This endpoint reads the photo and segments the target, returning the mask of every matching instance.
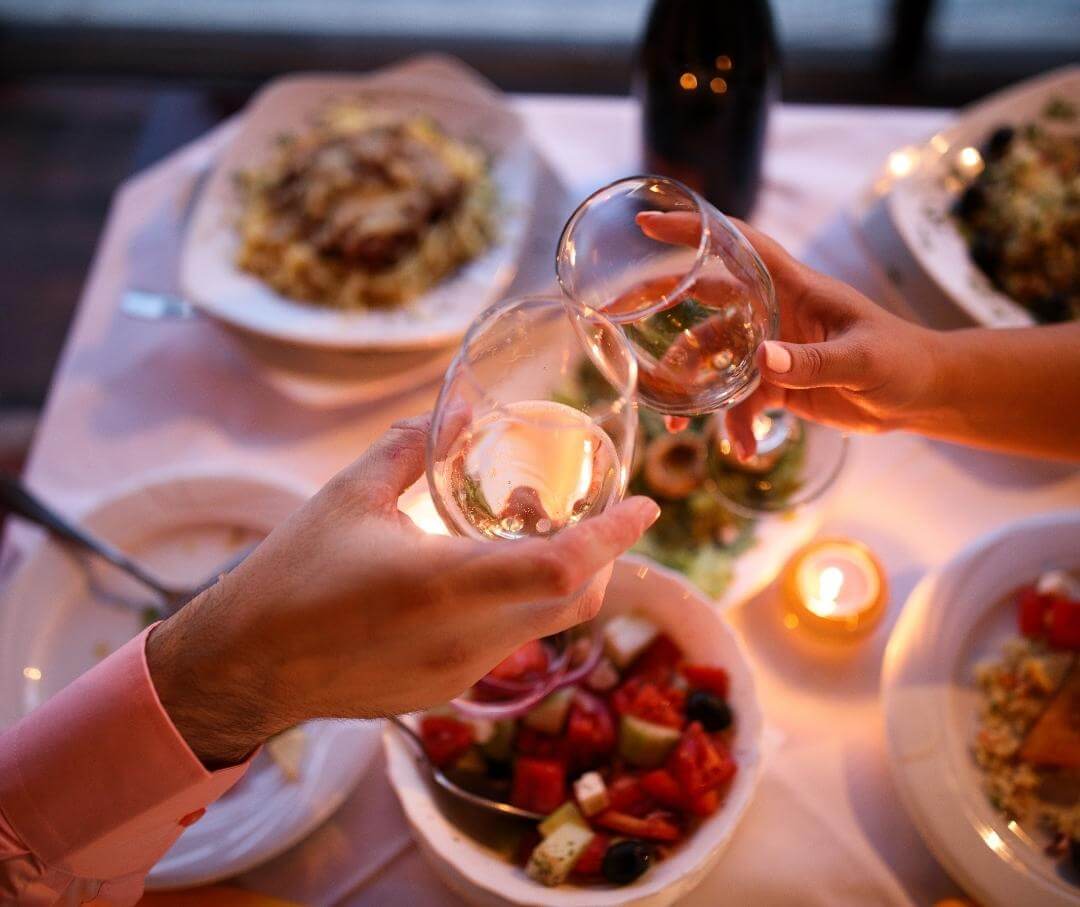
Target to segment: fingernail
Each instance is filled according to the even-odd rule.
[[[773,372],[779,374],[787,373],[792,368],[792,357],[790,352],[784,347],[773,341],[767,341],[764,343],[765,351],[765,363],[768,369]]]
[[[649,498],[642,498],[639,507],[639,511],[642,517],[646,522],[646,529],[652,526],[660,516],[661,511],[656,502]]]

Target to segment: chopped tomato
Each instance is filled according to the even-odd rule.
[[[524,757],[519,757],[514,764],[511,801],[517,807],[534,811],[543,814],[549,814],[559,807],[566,798],[564,765],[558,761]]]
[[[1046,636],[1051,597],[1039,593],[1034,586],[1027,586],[1019,591],[1018,623],[1021,634],[1030,638],[1040,638]]]
[[[650,683],[646,683],[640,689],[632,702],[627,709],[627,713],[648,722],[674,728],[682,728],[684,721],[683,716],[674,708],[658,687]]]
[[[657,769],[642,775],[640,782],[642,787],[650,797],[663,806],[671,808],[682,808],[684,804],[684,797],[678,783],[670,772],[665,769]]]
[[[667,683],[682,657],[682,652],[669,636],[661,634],[632,662],[626,672],[626,678],[640,677],[646,681],[660,685]]]
[[[521,680],[531,677],[540,677],[545,673],[548,667],[548,651],[540,640],[532,640],[519,648],[497,665],[489,672],[489,676],[502,680]]]
[[[655,841],[677,841],[681,836],[681,829],[664,813],[654,813],[641,818],[622,813],[611,808],[592,818],[593,823],[621,835]]]
[[[642,815],[653,806],[647,793],[643,788],[638,777],[634,775],[622,775],[617,777],[608,784],[609,805],[611,809],[620,812],[635,815]]]
[[[737,768],[726,747],[718,740],[711,740],[699,723],[695,722],[689,725],[669,759],[668,766],[686,796],[691,799],[716,788],[730,780]]]
[[[597,877],[601,875],[603,861],[610,843],[610,838],[602,833],[596,833],[593,838],[573,866],[572,873],[577,876],[586,878]]]
[[[540,732],[523,724],[519,724],[515,736],[514,745],[517,752],[525,756],[549,759],[564,760],[566,753],[566,741],[562,738]]]
[[[690,798],[687,803],[687,807],[692,814],[702,817],[706,817],[713,814],[719,806],[720,802],[720,793],[715,789],[706,792],[696,797]]]
[[[664,696],[675,710],[682,715],[685,715],[685,707],[687,696],[687,692],[685,688],[681,688],[673,685],[669,685],[661,689]]]
[[[450,717],[440,716],[427,716],[421,722],[421,738],[428,756],[434,764],[441,767],[451,764],[463,755],[473,744],[473,733],[470,725]]]
[[[565,731],[566,755],[574,765],[583,768],[592,766],[609,755],[615,747],[617,740],[615,723],[607,706],[602,700],[583,691],[578,691],[571,707]]]
[[[1080,650],[1080,602],[1057,596],[1052,596],[1050,605],[1049,618],[1049,642],[1052,647],[1070,650]]]
[[[680,671],[692,688],[712,693],[722,699],[726,699],[729,691],[729,676],[726,670],[720,667],[714,667],[701,665],[685,664],[681,666]]]
[[[613,710],[619,715],[627,714],[631,706],[645,682],[643,678],[630,678],[616,689],[611,695],[610,704]]]

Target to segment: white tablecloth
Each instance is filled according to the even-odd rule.
[[[872,637],[852,649],[811,642],[783,630],[771,590],[731,612],[754,660],[774,739],[769,771],[733,846],[688,903],[817,904],[926,903],[957,891],[922,844],[898,803],[884,756],[882,717],[877,693],[882,650],[903,601],[921,575],[990,527],[1033,512],[1080,505],[1080,476],[1067,468],[982,453],[902,435],[856,439],[848,469],[828,506],[825,530],[861,537],[881,555],[892,584],[888,618]],[[304,478],[314,488],[358,453],[395,418],[430,407],[433,386],[375,404],[310,411],[282,397],[210,322],[150,324],[127,321],[116,309],[123,287],[146,282],[146,255],[156,256],[165,290],[175,249],[161,249],[154,223],[182,206],[184,178],[214,150],[210,137],[127,182],[118,194],[53,386],[28,467],[28,481],[58,504],[75,513],[155,470],[241,467],[248,472]],[[775,112],[766,165],[766,188],[754,222],[811,263],[847,279],[879,298],[888,295],[842,214],[890,149],[920,139],[946,122],[941,112],[785,106]],[[336,817],[295,849],[239,880],[251,888],[309,903],[436,905],[458,903],[422,863],[383,776],[381,760]],[[624,99],[519,98],[517,102],[540,149],[576,199],[608,180],[640,170],[634,106]],[[15,548],[32,543],[33,533],[14,535]]]

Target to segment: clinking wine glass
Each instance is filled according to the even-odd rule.
[[[555,268],[570,308],[588,318],[600,314],[621,327],[638,361],[638,396],[645,405],[667,416],[697,416],[731,408],[751,395],[761,381],[755,353],[763,341],[777,338],[779,311],[771,278],[760,257],[734,224],[696,193],[674,179],[656,176],[640,176],[619,180],[595,192],[581,204],[566,223],[558,245]],[[747,464],[737,460],[723,431],[722,412],[713,419],[719,430],[707,432],[720,468],[747,474],[747,481],[717,482],[717,492],[735,511],[747,516],[788,509],[818,497],[834,480],[844,459],[845,438],[830,429],[802,422],[789,413],[774,410],[755,419],[754,431],[762,451]],[[782,494],[763,476],[787,449],[799,455],[799,482],[785,482]],[[639,216],[654,213],[669,215],[662,238],[652,237]]]
[[[433,501],[448,530],[457,535],[507,544],[527,537],[549,537],[616,504],[625,493],[637,433],[636,360],[622,332],[603,316],[586,318],[556,298],[531,297],[505,301],[488,308],[472,325],[448,370],[435,407],[427,455],[427,476]],[[564,634],[533,647],[519,670],[496,670],[454,705],[467,714],[493,718],[515,713],[588,672],[599,657],[600,642],[594,633]],[[588,382],[589,394],[580,394],[581,382]]]
[[[601,189],[584,201],[569,219],[559,241],[556,262],[558,280],[572,305],[587,316],[598,312],[621,326],[638,360],[640,400],[662,414],[680,416],[699,415],[732,406],[752,393],[760,379],[754,354],[761,341],[777,336],[779,317],[772,280],[756,252],[728,219],[682,183],[664,177],[645,176],[623,179]],[[667,242],[652,238],[642,228],[637,216],[649,212],[677,215],[679,237]]]

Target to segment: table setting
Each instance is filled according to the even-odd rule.
[[[245,778],[187,830],[147,877],[146,904],[1080,904],[1062,843],[991,805],[972,751],[984,721],[982,663],[1021,633],[1041,656],[1074,645],[1056,614],[1071,602],[1080,568],[1080,475],[1073,466],[1004,455],[906,434],[848,435],[769,408],[752,423],[758,451],[748,464],[720,418],[701,415],[745,400],[758,386],[748,369],[780,319],[771,277],[737,226],[707,200],[671,177],[652,175],[641,150],[641,105],[627,97],[505,95],[459,61],[434,55],[358,76],[291,75],[269,82],[238,115],[125,182],[116,193],[23,476],[25,490],[168,585],[190,591],[228,569],[396,420],[434,409],[426,472],[400,505],[423,530],[506,544],[558,532],[629,494],[658,495],[662,517],[635,552],[618,559],[597,628],[535,643],[536,674],[488,675],[485,694],[404,719],[421,748],[390,721],[312,721],[272,738]],[[994,163],[984,137],[1005,122],[1006,143],[1044,141],[1024,125],[1043,117],[1052,142],[1074,134],[1080,69],[1070,66],[960,111],[775,104],[763,150],[761,190],[749,222],[803,262],[851,285],[904,319],[942,328],[1033,326],[1048,314],[1044,298],[1017,302],[968,254],[967,235],[953,219],[984,169]],[[0,728],[10,725],[141,631],[148,621],[146,583],[78,553],[29,521],[9,520],[0,546]],[[378,215],[405,218],[420,252],[399,254],[383,237],[316,230],[324,255],[289,246],[280,225],[326,201],[296,189],[306,166],[340,179],[340,158],[319,162],[318,148],[344,148],[366,167],[416,166],[442,211],[411,222],[413,206]],[[668,807],[679,829],[611,807],[612,766],[596,764],[562,806],[537,791],[519,797],[517,771],[544,754],[524,748],[527,732],[599,733],[595,702],[661,688],[648,720],[614,707],[619,722],[617,780],[646,787],[659,803],[670,772],[684,786]],[[479,758],[514,772],[515,805],[546,819],[535,841],[504,817],[462,803],[441,771]],[[688,794],[680,753],[721,754],[726,772]],[[369,271],[360,280],[341,264],[390,256],[396,283],[417,288],[403,304]],[[652,242],[650,215],[689,217],[690,242]],[[430,749],[435,728],[475,736],[438,760]],[[519,474],[553,475],[532,497],[509,492]],[[457,177],[440,203],[444,174],[415,149],[433,147]],[[697,353],[723,332],[726,359]],[[43,502],[11,510],[42,523]]]

